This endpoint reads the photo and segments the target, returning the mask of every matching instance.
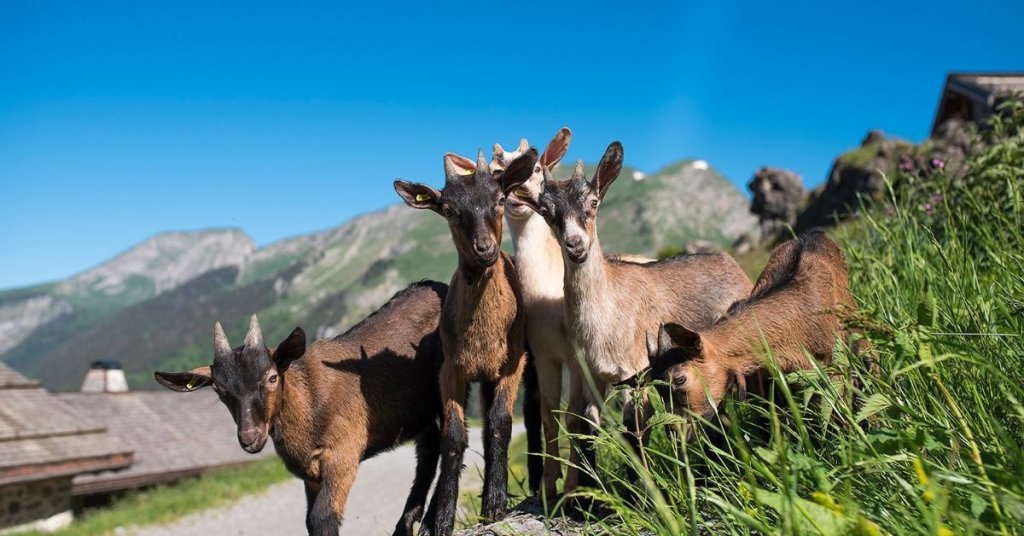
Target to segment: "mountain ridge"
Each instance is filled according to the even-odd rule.
[[[243,230],[231,228],[159,233],[104,262],[62,281],[0,292],[0,336],[7,332],[18,334],[0,349],[0,359],[54,390],[76,389],[90,360],[115,359],[123,363],[133,388],[156,388],[150,377],[155,368],[183,368],[208,362],[213,321],[219,321],[238,339],[249,314],[258,312],[269,344],[301,325],[319,338],[334,336],[352,325],[411,282],[422,279],[450,280],[456,256],[445,221],[429,211],[416,211],[399,203],[352,218],[335,227],[289,237],[258,248]],[[597,225],[607,252],[653,255],[664,246],[680,246],[690,239],[706,239],[724,245],[756,227],[756,219],[748,212],[748,200],[735,186],[702,160],[681,160],[648,175],[626,166],[606,199]],[[555,174],[564,179],[572,170],[562,165]],[[512,251],[507,232],[503,247]]]

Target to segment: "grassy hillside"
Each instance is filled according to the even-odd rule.
[[[836,347],[836,365],[802,374],[793,374],[775,387],[778,405],[730,400],[722,408],[732,425],[725,428],[717,419],[704,425],[696,439],[685,445],[664,435],[667,428],[683,426],[684,420],[662,412],[652,421],[656,438],[646,453],[653,467],[640,481],[622,479],[622,464],[639,465],[611,432],[601,432],[601,488],[591,493],[616,513],[593,521],[621,534],[738,533],[831,534],[1024,534],[1024,273],[1024,110],[1019,105],[1009,119],[999,120],[984,134],[985,148],[967,159],[967,175],[953,180],[940,167],[906,171],[891,178],[890,202],[833,233],[845,247],[850,262],[851,286],[863,310],[846,320],[865,329],[874,345],[880,371],[873,375],[842,345]]]
[[[397,206],[358,217],[337,228],[290,239],[253,251],[250,239],[237,231],[160,235],[68,281],[31,288],[0,292],[0,333],[7,330],[22,337],[0,351],[0,359],[56,390],[76,389],[90,360],[115,358],[124,364],[132,389],[156,388],[152,371],[196,366],[209,361],[213,322],[221,320],[233,341],[240,340],[249,314],[259,313],[268,342],[283,338],[298,324],[317,337],[332,337],[360,320],[408,283],[426,278],[448,281],[455,266],[455,254],[446,223],[433,213]],[[725,245],[756,226],[743,195],[712,168],[686,160],[637,181],[633,169],[626,169],[609,194],[599,222],[603,245],[611,252],[653,253],[667,245],[679,246],[691,239],[705,238]],[[186,280],[196,267],[205,268]]]

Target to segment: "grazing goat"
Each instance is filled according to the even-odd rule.
[[[741,398],[746,392],[746,377],[766,370],[766,344],[782,372],[810,369],[813,365],[809,357],[823,364],[830,363],[837,338],[847,336],[836,311],[840,308],[856,309],[856,303],[848,287],[848,269],[842,251],[823,231],[815,230],[775,248],[750,297],[732,304],[726,315],[709,327],[690,329],[677,323],[667,323],[659,329],[657,349],[652,349],[651,376],[669,383],[662,391],[678,412],[686,408],[705,418],[710,418],[727,392],[735,385]]]
[[[417,467],[413,486],[394,534],[412,535],[413,524],[423,517],[425,501],[435,474],[440,451],[440,401],[437,382],[443,359],[438,327],[448,285],[426,281],[414,284],[394,296],[386,305],[334,340],[318,340],[307,347],[305,331],[297,327],[277,348],[266,347],[256,315],[252,317],[243,346],[232,348],[219,322],[215,327],[214,364],[179,373],[156,372],[156,381],[173,390],[187,392],[211,385],[236,420],[239,444],[249,453],[261,451],[269,436],[289,471],[304,480],[307,500],[306,528],[311,535],[336,535],[350,488],[361,461],[414,438],[416,442]],[[430,525],[436,509],[433,502],[422,523]]]
[[[423,184],[395,181],[395,190],[411,208],[432,210],[446,219],[457,251],[458,262],[443,309],[440,330],[445,359],[440,378],[440,389],[443,407],[442,462],[435,497],[438,510],[433,535],[449,536],[453,529],[458,498],[458,480],[468,442],[465,421],[465,406],[469,381],[480,381],[483,405],[485,461],[482,517],[494,521],[504,515],[507,505],[507,453],[511,430],[513,405],[523,370],[525,312],[520,306],[521,292],[517,274],[511,258],[501,250],[502,220],[506,195],[529,177],[537,161],[537,150],[530,150],[509,165],[498,182],[488,168],[480,150],[477,163],[450,153],[445,156],[445,185],[442,192]]]
[[[564,270],[561,248],[544,219],[515,195],[510,195],[506,201],[505,217],[510,229],[515,253],[515,262],[522,289],[523,305],[526,311],[526,338],[537,372],[544,443],[543,492],[547,498],[554,497],[557,481],[561,474],[558,438],[559,432],[558,417],[562,387],[563,366],[567,367],[569,375],[568,407],[581,407],[583,382],[578,363],[570,341],[565,317]],[[572,137],[570,129],[563,127],[549,143],[539,159],[539,165],[551,171],[565,155]],[[490,170],[499,175],[508,164],[528,149],[528,142],[523,138],[515,151],[507,151],[499,144],[495,144]],[[539,196],[543,188],[544,174],[539,167],[535,167],[534,174],[518,188],[526,196]],[[576,482],[577,450],[570,451],[567,481]],[[650,262],[654,260],[636,256],[628,256],[631,262]],[[572,426],[573,414],[566,414],[567,426]]]
[[[585,406],[571,410],[596,423],[600,422],[600,403],[608,385],[629,379],[648,366],[647,334],[656,333],[662,323],[676,321],[700,326],[709,325],[726,312],[729,305],[749,294],[752,284],[733,259],[725,254],[707,254],[687,255],[645,264],[638,264],[605,257],[596,231],[598,207],[622,169],[623,151],[619,142],[612,142],[601,160],[591,181],[585,180],[582,162],[578,162],[573,178],[557,182],[545,168],[544,187],[540,195],[519,189],[514,194],[541,214],[562,247],[566,312],[570,341],[581,351],[591,372],[596,392],[585,392]]]

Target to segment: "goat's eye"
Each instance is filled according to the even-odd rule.
[[[598,199],[594,199],[590,201],[590,208],[593,209],[597,209],[599,204],[599,200]]]
[[[277,374],[273,374],[268,378],[267,383],[272,385],[275,384],[278,380],[278,376]]]
[[[687,382],[687,377],[684,375],[680,375],[682,376],[677,376],[673,378],[673,385],[676,387],[683,387],[685,386]]]
[[[497,204],[499,207],[504,205],[506,201],[506,197],[505,195],[501,195],[498,199]]]
[[[445,217],[450,218],[453,216],[453,212],[451,208],[447,205],[442,206],[442,211]]]
[[[540,207],[539,210],[539,214],[543,217],[547,217],[548,215],[548,211],[546,207]]]

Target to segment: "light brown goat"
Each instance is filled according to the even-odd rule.
[[[513,406],[525,363],[524,342],[525,313],[520,306],[521,292],[517,274],[511,258],[501,250],[502,220],[506,195],[530,176],[537,161],[537,150],[530,150],[510,164],[498,181],[491,173],[480,150],[476,163],[451,153],[445,156],[445,185],[442,192],[423,184],[395,181],[395,189],[410,207],[433,210],[447,220],[458,255],[458,263],[443,310],[440,331],[445,357],[440,382],[443,410],[442,455],[441,470],[434,499],[437,503],[437,520],[432,532],[436,536],[448,536],[453,530],[458,499],[458,483],[464,452],[468,444],[465,415],[468,382],[480,381],[484,413],[485,466],[482,516],[493,521],[503,516],[507,506],[507,454],[511,431]]]
[[[233,349],[219,323],[215,326],[215,355],[213,365],[179,373],[156,372],[156,381],[173,390],[187,392],[211,385],[237,422],[239,443],[247,452],[260,452],[270,437],[289,471],[305,481],[307,501],[306,526],[310,535],[337,535],[347,497],[361,461],[415,438],[417,465],[414,484],[394,534],[412,534],[413,524],[423,517],[424,506],[436,469],[440,446],[439,428],[440,400],[436,381],[443,361],[438,326],[447,286],[436,282],[420,282],[397,294],[383,307],[344,334],[330,340],[319,340],[307,347],[305,332],[298,327],[275,349],[265,346],[258,320],[253,315],[244,345]],[[435,507],[432,502],[423,524],[431,525]]]
[[[686,408],[706,418],[711,417],[730,388],[736,386],[742,396],[746,390],[746,377],[766,369],[766,343],[781,371],[786,372],[813,368],[811,358],[822,364],[830,364],[837,338],[847,336],[836,311],[841,308],[856,309],[856,302],[849,290],[847,265],[840,248],[821,231],[813,231],[797,239],[786,242],[775,249],[749,297],[732,305],[726,315],[712,326],[694,331],[676,323],[668,323],[661,328],[651,361],[652,377],[666,381],[676,411]]]
[[[600,423],[600,403],[608,386],[631,378],[648,365],[647,334],[656,333],[662,323],[674,321],[695,325],[711,325],[735,301],[748,295],[753,285],[732,258],[724,254],[703,254],[683,256],[646,264],[637,264],[605,257],[598,239],[597,226],[598,208],[623,166],[622,144],[613,141],[602,158],[591,181],[584,178],[582,161],[578,163],[573,177],[567,181],[555,181],[546,169],[542,194],[517,190],[515,195],[532,206],[547,222],[561,245],[565,268],[564,289],[569,336],[576,348],[580,349],[593,376],[595,391],[587,393],[585,408],[572,408],[573,413],[584,415],[596,423]],[[567,478],[566,489],[571,489],[575,484]]]
[[[561,247],[543,218],[515,195],[507,198],[505,217],[511,233],[516,265],[522,287],[523,305],[527,312],[526,337],[537,371],[541,419],[544,434],[543,491],[546,497],[553,498],[561,471],[559,444],[559,426],[560,400],[563,384],[563,366],[568,372],[569,382],[568,403],[570,408],[580,408],[583,397],[583,375],[569,336],[565,315],[564,267]],[[548,144],[530,178],[516,189],[526,197],[539,197],[544,187],[544,174],[540,166],[552,172],[568,150],[572,135],[569,128],[563,126]],[[496,143],[490,167],[495,174],[501,173],[509,163],[530,148],[524,138],[515,151],[507,151]],[[577,452],[574,448],[570,453],[567,481],[576,481]],[[655,260],[634,255],[618,255],[617,259],[632,262],[651,262]],[[574,415],[566,414],[566,426],[574,427]]]

